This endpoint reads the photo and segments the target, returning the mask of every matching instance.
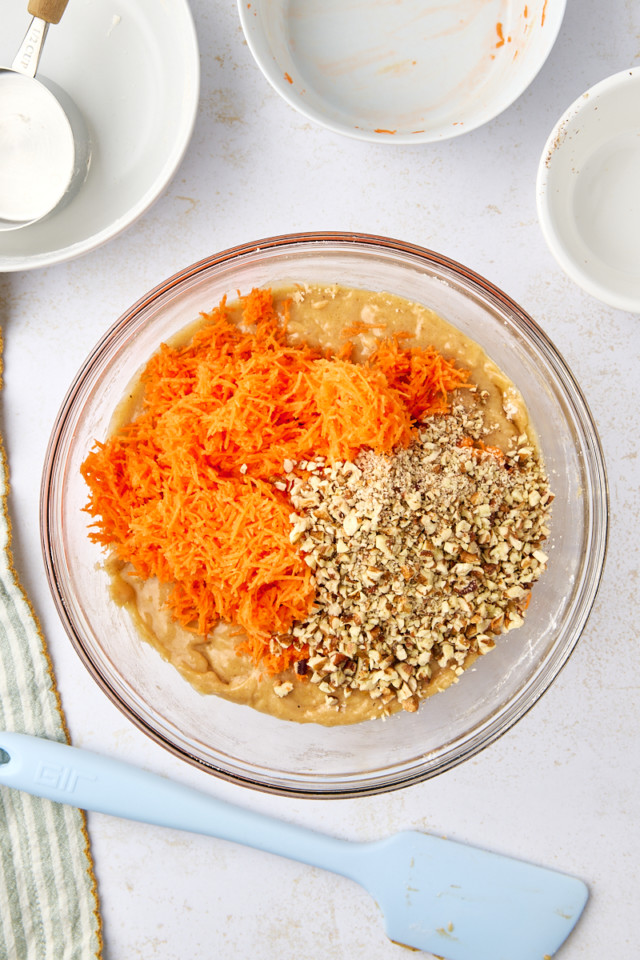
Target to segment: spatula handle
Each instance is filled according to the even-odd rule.
[[[129,819],[203,834],[246,845],[358,879],[361,851],[366,845],[336,839],[226,803],[208,795],[120,761],[57,742],[18,733],[0,732],[0,783],[44,798],[89,810]]]

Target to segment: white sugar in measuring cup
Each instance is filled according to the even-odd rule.
[[[34,79],[49,25],[58,23],[69,0],[30,0],[27,8],[33,19],[10,68],[0,66],[0,230],[10,230],[23,227],[42,219],[59,205],[68,194],[73,183],[87,170],[89,158],[88,138],[80,115],[68,97],[53,83]]]

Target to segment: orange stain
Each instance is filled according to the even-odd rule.
[[[285,72],[284,75],[284,77],[289,84],[293,84],[293,80],[289,74],[290,73]]]
[[[546,17],[546,13],[548,2],[548,0],[545,0],[543,7],[541,18],[541,26],[545,26],[544,25]]]
[[[375,134],[376,133],[381,133],[393,135],[397,132],[397,130],[393,130],[381,128],[378,128],[374,129]]]
[[[503,30],[503,26],[501,22],[496,22],[496,30],[498,37],[498,41],[495,46],[498,48],[504,45],[505,41]]]

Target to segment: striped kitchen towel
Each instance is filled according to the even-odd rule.
[[[60,805],[0,785],[0,960],[94,960],[102,955],[102,939],[98,901],[84,813],[72,807]],[[0,730],[23,732],[68,742],[64,718],[46,645],[29,602],[19,584],[12,561],[10,523],[7,509],[8,475],[3,445],[0,439],[0,632]],[[0,388],[2,374],[0,336]]]

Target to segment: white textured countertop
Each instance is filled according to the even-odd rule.
[[[116,240],[75,261],[39,271],[0,275],[0,315],[5,337],[5,385],[1,417],[13,485],[10,502],[17,568],[46,634],[73,742],[138,763],[228,800],[343,837],[366,839],[409,827],[425,830],[566,871],[586,879],[592,894],[585,913],[559,955],[564,960],[636,960],[640,938],[638,862],[640,858],[640,630],[638,626],[640,503],[638,410],[640,406],[640,318],[610,309],[586,295],[562,274],[545,247],[536,216],[534,184],[538,160],[553,123],[579,94],[603,77],[640,62],[640,6],[636,0],[570,0],[558,42],[534,84],[506,113],[480,130],[441,144],[405,147],[352,141],[309,124],[274,93],[252,61],[231,0],[192,0],[202,59],[202,89],[198,121],[187,156],[170,186],[147,214]],[[174,758],[139,732],[97,688],[70,645],[49,596],[39,544],[38,505],[41,466],[54,417],[73,376],[99,337],[128,306],[156,283],[188,264],[231,245],[298,230],[353,230],[387,235],[435,249],[481,273],[520,303],[550,335],[581,384],[601,434],[611,485],[611,530],[607,566],[595,606],[576,652],[549,691],[518,725],[473,760],[424,784],[379,797],[320,802],[271,797],[222,783]],[[386,940],[376,905],[361,888],[329,874],[211,839],[90,815],[89,828],[104,922],[105,960],[179,960],[303,958],[307,960],[401,960],[406,952]]]

